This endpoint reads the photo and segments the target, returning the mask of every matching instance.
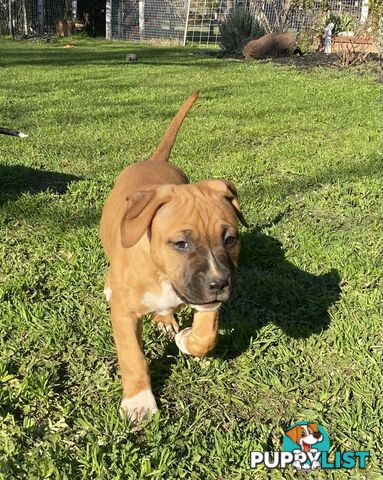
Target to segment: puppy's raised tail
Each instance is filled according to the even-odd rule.
[[[199,95],[199,91],[196,91],[186,100],[177,113],[171,122],[165,134],[157,148],[150,159],[151,160],[168,161],[171,153],[172,148],[181,125],[184,119],[194,103],[197,99]]]

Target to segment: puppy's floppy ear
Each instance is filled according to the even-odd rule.
[[[308,423],[307,426],[311,428],[313,431],[314,432],[319,432],[318,425],[317,423]]]
[[[300,438],[301,428],[298,424],[297,426],[291,429],[286,432],[286,436],[288,436],[293,442],[298,444]]]
[[[199,183],[205,183],[214,191],[218,193],[223,195],[225,199],[229,201],[233,208],[235,212],[237,217],[240,221],[245,227],[250,228],[246,221],[241,211],[236,188],[233,183],[224,179],[220,179],[218,180],[213,180],[203,181]]]
[[[135,192],[126,198],[127,202],[126,212],[124,217],[121,222],[121,241],[123,247],[128,248],[136,244],[146,231],[158,209],[164,204],[170,201],[172,197],[172,188],[167,185],[152,190]]]

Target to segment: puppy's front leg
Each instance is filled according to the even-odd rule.
[[[142,322],[140,317],[134,313],[129,311],[128,307],[125,305],[121,295],[117,291],[113,291],[111,302],[111,313],[113,329],[123,386],[123,399],[121,405],[121,409],[126,415],[130,421],[138,423],[147,417],[150,412],[154,413],[158,411],[157,405],[151,390],[150,376],[146,360],[142,351]]]
[[[218,337],[219,315],[219,310],[209,312],[197,311],[194,314],[193,323],[192,327],[186,328],[181,331],[175,336],[175,340],[178,347],[183,353],[201,357],[206,355],[215,345]]]

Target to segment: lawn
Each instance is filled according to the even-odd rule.
[[[205,55],[199,50],[75,39],[75,48],[63,48],[64,42],[51,44],[0,41],[0,125],[28,132],[28,139],[0,136],[0,329],[0,479],[188,479],[291,479],[293,470],[268,472],[265,468],[249,469],[250,450],[280,450],[284,431],[297,420],[318,421],[330,434],[332,450],[370,450],[367,470],[322,471],[304,477],[322,479],[382,479],[383,435],[382,218],[383,214],[382,125],[381,85],[372,77],[330,68],[304,71],[267,62],[230,62]],[[193,180],[224,177],[236,184],[249,229],[242,228],[242,248],[235,295],[222,310],[220,340],[214,352],[206,359],[187,358],[146,319],[144,330],[144,348],[150,363],[154,393],[161,412],[145,425],[133,428],[118,416],[121,389],[108,309],[102,294],[106,264],[97,229],[102,206],[117,174],[128,164],[150,156],[179,105],[195,89],[202,93],[180,132],[171,160]],[[138,53],[139,63],[124,63],[128,52]],[[186,309],[180,316],[182,325],[190,323],[191,313]]]

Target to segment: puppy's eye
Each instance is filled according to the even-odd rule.
[[[229,247],[234,245],[237,241],[237,238],[235,236],[229,235],[224,240],[224,245]]]
[[[301,437],[306,437],[306,432],[304,431],[301,432]]]
[[[188,242],[184,241],[175,241],[177,242],[173,242],[174,247],[178,250],[184,251],[182,250],[187,250],[189,246]]]

